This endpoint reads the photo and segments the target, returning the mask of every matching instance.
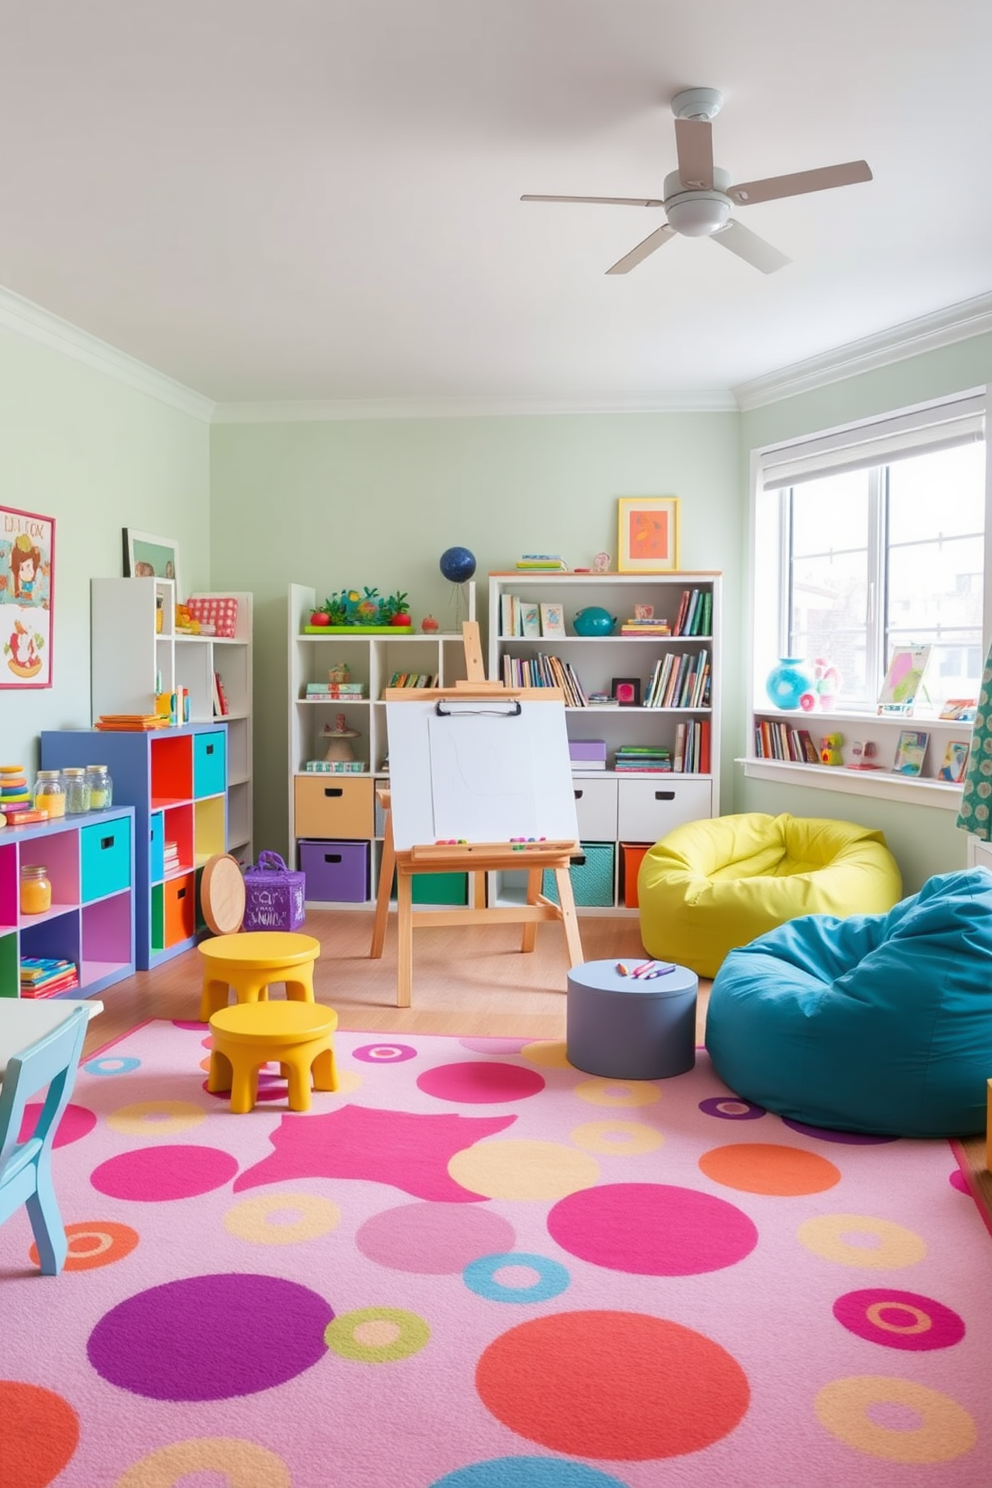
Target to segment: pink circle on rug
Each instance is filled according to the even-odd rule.
[[[461,1046],[473,1052],[493,1054],[518,1054],[532,1039],[487,1037],[480,1037],[474,1038],[468,1037],[458,1040]]]
[[[869,1288],[850,1292],[838,1298],[833,1307],[834,1316],[850,1332],[859,1337],[886,1347],[916,1351],[926,1351],[949,1347],[959,1343],[965,1334],[965,1323],[956,1312],[932,1298],[911,1292],[884,1288]]]
[[[966,1177],[959,1168],[955,1168],[949,1175],[949,1181],[952,1186],[960,1192],[970,1197],[971,1193]]]
[[[392,1064],[405,1062],[417,1056],[416,1048],[391,1041],[357,1047],[353,1052],[352,1057],[363,1062],[378,1064]]]
[[[744,1259],[756,1246],[759,1233],[750,1218],[739,1209],[719,1197],[686,1188],[656,1184],[615,1184],[585,1188],[563,1198],[550,1209],[546,1224],[551,1237],[570,1254],[604,1268],[641,1275],[674,1276],[695,1275],[726,1268]]]
[[[479,1257],[513,1250],[517,1241],[514,1229],[509,1220],[479,1206],[425,1202],[397,1206],[374,1215],[359,1227],[355,1237],[356,1248],[370,1260],[396,1270],[423,1275],[455,1275]]]
[[[202,1031],[206,1024],[201,1020],[185,1020],[173,1019],[172,1026],[180,1029],[194,1031]]]
[[[750,1401],[749,1381],[738,1362],[717,1342],[676,1322],[631,1312],[588,1311],[552,1314],[525,1322],[498,1337],[483,1351],[476,1369],[476,1388],[485,1407],[510,1430],[553,1451],[597,1459],[642,1461],[673,1457],[699,1451],[726,1437],[742,1420]]]
[[[238,1162],[228,1153],[212,1147],[176,1144],[151,1147],[122,1153],[100,1164],[91,1175],[91,1184],[100,1192],[112,1197],[139,1202],[158,1202],[191,1197],[215,1190],[230,1182],[238,1171]]]
[[[256,1097],[256,1102],[274,1101],[287,1098],[288,1084],[283,1075],[261,1069],[258,1075]],[[230,1099],[231,1088],[215,1091],[208,1090],[208,1081],[204,1081],[201,1088],[212,1097],[226,1101]],[[209,1069],[209,1060],[206,1065]]]
[[[524,1099],[537,1094],[546,1087],[544,1078],[534,1069],[500,1062],[470,1062],[441,1065],[425,1071],[417,1079],[417,1086],[425,1093],[447,1101],[461,1103],[491,1103]]]
[[[64,1111],[54,1138],[53,1147],[59,1148],[78,1141],[93,1129],[97,1120],[95,1113],[90,1109],[70,1103]],[[33,1135],[38,1118],[43,1108],[41,1102],[25,1105],[18,1142],[23,1142]]]

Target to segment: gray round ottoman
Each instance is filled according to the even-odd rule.
[[[568,1062],[582,1071],[609,1078],[647,1080],[669,1077],[690,1071],[695,1064],[697,974],[679,965],[673,971],[650,980],[622,975],[615,960],[584,963],[570,969],[567,984],[566,1041]]]

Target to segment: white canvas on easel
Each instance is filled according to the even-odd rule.
[[[468,842],[508,842],[516,836],[576,841],[578,829],[563,703],[551,700],[501,701],[441,699],[387,702],[387,725],[390,742],[390,785],[393,833],[397,852],[447,839]]]

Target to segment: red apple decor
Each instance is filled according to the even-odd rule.
[[[325,610],[316,610],[311,613],[309,623],[312,626],[330,626],[330,616]]]
[[[425,633],[433,633],[439,630],[439,623],[432,615],[428,615],[421,623],[421,630]]]

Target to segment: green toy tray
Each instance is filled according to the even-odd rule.
[[[413,632],[413,624],[405,626],[391,625],[352,625],[338,626],[332,625],[326,626],[304,625],[302,634],[313,635],[353,635],[358,634],[407,635]]]

